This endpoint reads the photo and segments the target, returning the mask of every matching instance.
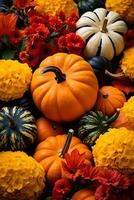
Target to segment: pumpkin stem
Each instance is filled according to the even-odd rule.
[[[62,72],[58,67],[52,66],[47,66],[49,67],[45,67],[41,70],[41,74],[43,74],[47,72],[54,72],[56,76],[55,78],[58,84],[59,83],[60,83],[66,80],[66,75],[63,73]]]
[[[11,128],[15,128],[16,126],[16,124],[14,120],[10,114],[6,112],[4,114],[7,116],[10,122],[10,126]]]
[[[107,28],[108,18],[105,17],[102,27],[101,32],[106,33],[107,32]]]
[[[117,110],[115,114],[110,117],[107,121],[108,124],[110,124],[114,122],[118,117],[120,113],[120,108],[117,108]]]
[[[60,157],[64,158],[64,156],[67,152],[69,148],[72,138],[73,134],[74,134],[74,130],[73,129],[69,129],[69,131],[65,142],[64,146],[62,150],[59,154],[59,158]]]
[[[115,74],[110,72],[107,70],[105,70],[105,74],[108,75],[113,78],[118,78],[116,79],[120,78],[124,78],[125,76],[123,71],[119,73]]]

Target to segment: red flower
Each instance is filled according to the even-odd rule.
[[[120,189],[128,189],[128,188],[130,185],[130,180],[126,177],[122,175],[122,174],[117,171],[113,170],[104,169],[102,170],[101,171],[99,175],[99,181],[101,184],[110,186]]]
[[[37,4],[32,0],[14,0],[13,5],[17,8],[21,10],[21,9],[25,9],[26,8],[35,6]]]
[[[51,31],[59,32],[63,29],[63,25],[64,25],[62,20],[59,18],[55,16],[51,16],[50,15],[48,24]]]
[[[36,35],[38,35],[37,39],[38,38],[40,39],[44,39],[48,38],[49,34],[50,35],[49,29],[43,24],[39,24],[36,29]]]
[[[58,40],[59,51],[67,52],[67,48],[66,37],[65,36],[61,36]]]
[[[29,67],[34,68],[37,66],[39,61],[39,57],[37,56],[30,55],[28,52],[24,51],[22,51],[21,53],[20,51],[19,57],[21,60],[29,65]]]
[[[71,189],[71,185],[68,179],[63,178],[57,181],[56,182],[53,189],[52,194],[52,200],[62,200],[65,196],[69,194],[72,188]]]
[[[42,23],[43,24],[44,23],[44,19],[43,16],[35,15],[29,18],[29,23],[32,23],[30,24],[35,23],[37,24]]]
[[[95,193],[95,196],[96,200],[111,200],[109,198],[111,194],[111,190],[109,189],[112,189],[104,185],[100,185],[97,189]]]
[[[60,18],[64,23],[65,19],[65,13],[62,11],[60,11],[57,16],[59,17],[57,18]]]
[[[73,12],[69,18],[67,18],[66,23],[68,27],[68,31],[69,30],[73,32],[75,31],[76,27],[76,22],[77,22],[79,18],[76,14],[76,13]]]
[[[35,40],[36,41],[29,40],[26,45],[26,51],[30,53],[29,54],[34,56],[38,56],[39,52],[41,48],[41,43],[39,41]]]
[[[41,59],[44,59],[49,56],[52,55],[58,51],[58,49],[53,45],[45,43],[44,46],[43,44],[40,52],[40,55]]]
[[[19,17],[13,14],[6,14],[8,15],[4,14],[0,14],[0,37],[4,35],[10,36],[12,33],[13,32],[14,32],[16,28],[16,23],[18,18]]]
[[[71,154],[65,154],[65,161],[67,162],[62,162],[63,173],[67,178],[72,180],[75,181],[79,176],[80,178],[81,173],[81,169],[84,165],[85,159],[85,153],[80,154],[78,150],[76,149],[72,151]]]
[[[25,28],[24,31],[25,36],[30,39],[33,39],[33,36],[35,31],[37,27],[37,24],[36,23],[32,23],[30,26]]]
[[[66,41],[68,53],[70,53],[79,54],[77,55],[81,54],[83,47],[84,49],[85,44],[84,40],[79,36],[74,33],[70,33],[66,35]]]
[[[38,15],[37,11],[34,9],[30,8],[29,10],[28,8],[27,15],[29,17],[31,17],[35,15]]]
[[[9,40],[13,45],[17,46],[16,45],[22,41],[22,34],[20,30],[18,29],[16,29],[16,30],[12,32],[13,33],[9,36]]]
[[[98,179],[100,172],[101,169],[98,167],[94,167],[91,165],[84,165],[81,170],[81,174],[84,179],[92,180],[93,181]]]
[[[130,30],[128,30],[128,31],[125,35],[125,43],[126,47],[129,47],[134,45],[134,29]]]

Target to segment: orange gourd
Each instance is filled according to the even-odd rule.
[[[95,198],[94,191],[90,190],[85,188],[86,189],[82,189],[78,191],[72,196],[71,200],[95,200]]]
[[[126,99],[124,93],[122,92],[118,89],[112,86],[103,86],[103,87],[99,89],[97,100],[95,105],[95,109],[99,111],[102,111],[103,113],[104,114],[110,116],[114,114],[116,112],[117,108],[121,108],[124,104],[125,101],[126,103]]]
[[[98,83],[95,75],[92,68],[89,63],[85,61],[82,57],[74,54],[61,53],[57,53],[52,56],[47,57],[44,61],[42,61],[39,68],[34,71],[32,80],[31,85],[31,90],[33,98],[34,103],[43,114],[48,118],[54,121],[72,121],[77,119],[83,114],[91,109],[94,105],[97,97],[98,87]]]
[[[54,136],[61,134],[65,134],[64,131],[64,130],[61,124],[50,120],[43,117],[39,118],[36,122],[37,130],[37,137],[39,142],[40,142],[46,139],[47,137]]]
[[[53,185],[55,182],[56,181],[62,177],[62,161],[64,160],[64,156],[66,152],[70,153],[75,149],[79,150],[80,153],[84,153],[85,152],[86,163],[92,164],[91,163],[92,158],[92,154],[91,152],[86,145],[81,142],[81,140],[76,137],[72,136],[73,135],[73,131],[74,130],[70,129],[68,135],[64,134],[65,135],[60,135],[48,137],[45,141],[41,142],[37,147],[35,151],[34,158],[34,159],[42,165],[46,173],[46,176],[48,184]]]

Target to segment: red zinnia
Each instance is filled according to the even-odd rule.
[[[17,28],[14,32],[13,31],[9,37],[9,40],[12,44],[16,46],[16,45],[22,41],[22,32],[18,29]]]
[[[38,56],[38,54],[41,48],[39,47],[41,47],[41,43],[39,41],[35,40],[36,41],[29,40],[26,45],[26,51],[30,53],[29,54],[34,56]]]
[[[55,16],[50,16],[49,19],[49,23],[48,21],[49,25],[48,23],[50,30],[57,32],[60,32],[63,28],[64,23],[63,22],[61,19]]]
[[[13,5],[17,8],[21,10],[21,9],[25,9],[26,8],[35,6],[37,4],[32,0],[14,0]]]
[[[44,19],[43,16],[36,15],[29,18],[29,23],[32,23],[30,24],[34,23],[38,24],[41,23],[43,24],[44,23]]]
[[[50,34],[49,30],[44,24],[40,24],[36,27],[35,34],[38,35],[37,38],[42,39],[47,39]]]
[[[30,55],[28,52],[24,51],[22,51],[21,53],[20,51],[19,57],[21,60],[29,65],[29,67],[34,68],[37,66],[39,61],[39,57],[37,56]]]
[[[72,179],[74,181],[79,177],[81,176],[81,170],[84,165],[85,159],[85,153],[80,154],[78,150],[76,149],[72,151],[71,154],[66,153],[65,156],[65,161],[67,162],[62,162],[63,173],[68,179]]]
[[[73,12],[69,18],[67,18],[66,22],[68,26],[68,28],[69,30],[74,32],[76,28],[76,22],[77,22],[79,18],[76,14],[76,13]]]
[[[56,53],[57,51],[58,53],[58,49],[53,45],[45,43],[46,44],[43,44],[41,48],[40,55],[41,59],[45,59],[47,57]]]
[[[77,55],[81,54],[82,51],[85,45],[85,43],[83,39],[79,36],[74,33],[70,33],[66,35],[66,43],[67,45],[68,53],[70,53],[79,54]]]
[[[71,190],[71,185],[69,181],[70,180],[68,180],[64,178],[61,179],[57,181],[56,182],[53,189],[52,194],[52,200],[62,200],[65,196],[69,194]]]

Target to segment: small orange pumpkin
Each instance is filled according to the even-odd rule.
[[[95,200],[95,198],[94,191],[90,190],[85,188],[86,189],[82,189],[78,191],[72,196],[71,200]]]
[[[48,137],[45,141],[41,142],[37,147],[35,151],[34,158],[34,159],[42,165],[46,173],[46,177],[48,182],[48,184],[53,185],[55,182],[56,181],[61,178],[62,174],[62,161],[64,160],[64,156],[66,152],[70,153],[75,149],[79,150],[80,153],[85,153],[86,163],[92,164],[91,163],[92,158],[92,154],[91,152],[86,145],[81,142],[81,140],[76,137],[72,136],[73,135],[73,131],[74,130],[70,129],[68,135],[64,134],[65,135],[60,135]]]
[[[52,56],[47,57],[45,60],[41,62],[40,66],[33,74],[31,85],[31,90],[33,98],[34,103],[43,114],[48,118],[54,121],[72,121],[77,119],[83,114],[91,109],[94,105],[97,97],[98,87],[98,83],[95,75],[92,68],[89,63],[85,61],[82,57],[74,54],[61,53],[57,53]]]
[[[99,89],[97,100],[95,105],[95,109],[99,111],[102,111],[103,113],[104,114],[110,116],[114,114],[116,112],[117,108],[121,108],[126,100],[124,93],[122,92],[118,89],[112,86],[103,86],[103,87]]]
[[[36,121],[37,131],[37,137],[39,142],[40,142],[46,139],[47,137],[59,135],[61,134],[65,134],[64,131],[64,130],[61,124],[50,120],[46,118],[42,117],[40,118]]]

